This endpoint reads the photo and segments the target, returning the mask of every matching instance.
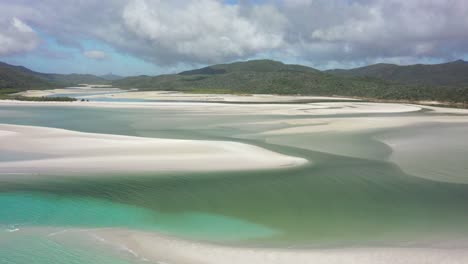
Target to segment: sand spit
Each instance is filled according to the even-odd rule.
[[[264,125],[287,124],[289,127],[266,131],[260,134],[269,135],[281,135],[328,132],[353,132],[372,131],[393,128],[416,125],[434,123],[457,124],[461,124],[468,123],[468,116],[438,115],[426,115],[424,116],[406,116],[374,117],[358,117],[336,118],[324,118],[316,119],[312,118],[302,119],[289,119],[252,123],[249,125]]]
[[[120,99],[139,99],[150,100],[173,101],[185,101],[208,102],[235,102],[266,103],[270,102],[275,103],[281,102],[285,103],[290,102],[317,101],[361,101],[358,99],[342,97],[318,96],[284,95],[262,94],[205,94],[187,93],[175,91],[141,91],[125,90],[117,88],[110,88],[106,86],[101,88],[88,86],[84,87],[73,87],[61,89],[43,90],[29,90],[18,94],[29,97],[42,96],[48,96],[67,93],[65,94],[80,94],[80,98],[92,99],[97,98]],[[96,92],[107,92],[109,93],[96,94]],[[89,96],[85,94],[89,92]]]
[[[109,94],[119,92],[124,92],[125,90],[120,89],[107,86],[92,87],[88,86],[79,86],[77,87],[62,88],[47,90],[28,90],[23,92],[19,92],[18,95],[29,97],[41,97],[52,96],[62,94],[76,95],[87,94],[87,93],[92,94],[100,93],[105,94]]]
[[[60,129],[28,126],[6,125],[0,124],[0,152],[11,153],[22,158],[15,160],[0,161],[0,174],[15,174],[19,173],[34,174],[55,174],[131,172],[133,173],[171,171],[222,171],[282,168],[297,166],[308,163],[305,159],[283,155],[258,147],[246,144],[224,141],[183,140],[149,138],[100,134],[84,133]],[[28,157],[33,154],[34,158]]]
[[[427,127],[410,133],[405,133],[402,131],[398,131],[377,136],[376,139],[388,145],[392,150],[389,160],[397,164],[402,170],[411,175],[417,176],[422,178],[436,181],[463,184],[468,184],[468,141],[464,140],[460,140],[468,134],[468,117],[459,117],[465,120],[464,125],[436,127],[436,128]]]
[[[198,94],[169,91],[135,91],[131,92],[128,92],[116,94],[109,94],[100,96],[98,95],[91,95],[84,98],[99,98],[132,99],[162,100],[165,101],[194,101],[207,102],[205,101],[214,102],[250,102],[254,103],[283,102],[318,101],[361,101],[358,99],[339,97],[313,96],[287,95],[257,94]]]
[[[125,109],[134,108],[139,108],[191,112],[195,114],[218,115],[283,115],[287,116],[298,115],[302,116],[307,115],[327,115],[350,114],[400,113],[421,111],[422,107],[413,105],[382,103],[344,102],[331,102],[298,104],[233,104],[217,103],[195,102],[36,102],[5,100],[0,100],[0,106],[72,106],[116,108],[121,108]]]
[[[257,134],[245,135],[256,137],[260,136],[267,137],[266,142],[278,144],[282,143],[288,145],[287,141],[282,141],[281,137],[290,137],[303,135],[305,142],[300,144],[293,143],[293,146],[338,155],[370,159],[381,159],[393,162],[409,175],[435,181],[464,184],[468,184],[468,141],[459,140],[468,133],[468,116],[445,113],[430,114],[425,112],[424,115],[408,116],[355,117],[284,119],[270,121],[249,123],[248,126],[270,126],[274,127]],[[307,140],[307,135],[312,140],[315,134],[319,137],[328,133],[344,136],[350,136],[365,133],[372,133],[372,139],[387,145],[389,151],[386,155],[382,156],[366,148],[362,141],[349,139],[342,141],[319,141]],[[281,126],[279,129],[274,126]]]
[[[73,240],[82,241],[88,246],[94,244],[104,250],[113,251],[122,257],[145,263],[196,264],[274,264],[278,263],[323,264],[406,264],[422,263],[427,264],[455,264],[468,263],[468,252],[466,242],[456,240],[430,243],[419,246],[391,247],[352,247],[312,249],[276,248],[250,247],[217,245],[204,242],[191,241],[159,234],[147,232],[113,228],[95,229],[60,229],[34,228],[30,231],[26,228],[17,232],[38,232],[55,241],[62,242]]]

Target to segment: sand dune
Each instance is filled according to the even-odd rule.
[[[67,173],[151,172],[166,171],[206,171],[262,169],[292,167],[308,163],[305,159],[287,156],[254,146],[240,143],[223,141],[182,140],[147,138],[101,134],[83,133],[60,129],[27,126],[5,125],[0,125],[0,138],[1,142],[0,151],[7,153],[13,153],[22,159],[0,162],[0,173],[60,174]],[[30,154],[34,154],[35,158],[25,159]]]

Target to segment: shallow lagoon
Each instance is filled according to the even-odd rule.
[[[8,253],[0,251],[0,255],[23,254],[25,246],[20,237],[25,233],[11,230],[47,226],[88,228],[93,227],[119,227],[160,232],[186,238],[221,243],[276,247],[323,247],[377,245],[405,246],[450,239],[464,239],[468,233],[466,205],[468,201],[468,186],[461,181],[449,182],[437,179],[437,175],[450,175],[463,179],[468,178],[464,167],[467,148],[423,148],[422,152],[440,151],[437,167],[443,169],[428,179],[407,174],[421,167],[419,152],[394,151],[379,138],[396,141],[402,137],[426,145],[419,135],[426,135],[428,142],[434,142],[434,134],[442,145],[446,136],[448,145],[466,141],[467,123],[426,124],[368,131],[341,133],[305,133],[294,135],[267,135],[260,132],[290,127],[286,122],[255,123],[286,120],[291,117],[276,115],[229,115],[172,110],[136,109],[117,109],[44,106],[38,107],[0,106],[0,123],[55,127],[87,132],[156,137],[195,139],[230,140],[253,144],[286,154],[303,157],[313,161],[313,165],[291,169],[265,171],[139,175],[117,175],[110,179],[45,178],[38,181],[0,181],[1,226],[9,237]],[[382,118],[400,116],[426,117],[432,113],[423,111],[414,113],[392,114],[338,115],[333,118],[372,116]],[[27,253],[37,255],[37,263],[51,263],[43,256],[49,242],[26,246],[33,248]],[[106,263],[100,260],[74,258],[76,263]],[[64,258],[67,254],[50,246],[51,253]],[[403,169],[395,163],[401,155],[406,163]],[[300,118],[318,119],[322,116],[305,116]],[[17,253],[11,253],[12,248],[16,248]],[[416,162],[407,162],[414,157]]]

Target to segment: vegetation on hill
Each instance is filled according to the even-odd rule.
[[[393,64],[376,64],[348,70],[343,70],[339,69],[326,71],[329,73],[340,76],[357,77],[372,77],[394,82],[409,84],[428,85],[434,86],[457,87],[463,87],[468,88],[468,62],[461,60],[453,62],[429,65],[417,64],[415,65],[401,66]]]
[[[109,81],[97,76],[89,74],[41,74],[42,77],[52,83],[54,83],[61,86],[75,86],[79,84],[108,84],[111,82]]]
[[[108,74],[107,74],[99,76],[101,78],[108,81],[113,81],[123,79],[124,77],[110,73]]]
[[[453,102],[468,102],[468,90],[463,87],[450,89],[440,86],[416,84],[404,84],[371,77],[339,76],[327,72],[323,72],[306,66],[284,64],[280,62],[268,60],[254,60],[256,61],[239,62],[228,64],[221,64],[194,70],[182,72],[178,74],[172,74],[156,76],[139,76],[126,78],[113,82],[115,86],[120,87],[137,88],[141,90],[173,90],[191,92],[197,92],[224,91],[232,93],[265,93],[284,94],[356,96],[369,98],[399,100],[435,100]]]
[[[280,62],[269,60],[254,60],[227,64],[220,64],[175,74],[170,74],[155,76],[135,76],[116,80],[112,82],[113,86],[124,88],[137,88],[141,90],[170,90],[197,93],[260,93],[283,94],[319,95],[328,96],[349,96],[391,100],[406,100],[410,101],[429,100],[462,103],[468,103],[468,63],[461,61],[437,65],[424,65],[402,66],[386,64],[381,64],[350,70],[336,70],[323,72],[306,66],[284,64]],[[82,83],[106,84],[111,82],[93,75],[73,74],[47,74],[35,72],[23,67],[0,63],[0,92],[5,96],[9,88],[11,93],[29,89],[47,89],[75,85]]]
[[[13,88],[22,90],[31,89],[47,89],[70,86],[74,86],[82,83],[101,84],[107,84],[110,82],[94,75],[86,74],[51,74],[36,72],[22,66],[16,66],[0,62],[0,89],[5,88]]]
[[[28,89],[46,89],[55,88],[56,85],[48,81],[41,78],[30,73],[28,69],[21,66],[14,66],[0,62],[0,89],[11,88],[19,89],[23,90]]]

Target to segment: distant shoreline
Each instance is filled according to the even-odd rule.
[[[113,94],[111,89],[108,94],[94,95],[85,95],[74,99],[78,100],[82,99],[91,101],[96,98],[120,99],[123,103],[125,99],[132,100],[142,100],[143,103],[156,102],[175,102],[194,103],[198,102],[209,103],[244,104],[300,104],[330,102],[345,102],[356,101],[380,103],[416,104],[416,105],[464,109],[468,109],[468,103],[461,103],[432,100],[409,100],[383,99],[354,96],[340,96],[336,95],[326,96],[302,95],[264,94],[234,94],[200,93],[189,93],[181,91],[147,91],[123,90]],[[67,93],[67,88],[63,89],[43,90],[29,90],[17,93],[23,97],[40,98],[52,98],[51,95]],[[61,97],[53,97],[59,100],[30,100],[33,101],[73,101],[71,100],[60,100]],[[100,91],[88,88],[84,88],[88,90]],[[75,93],[75,91],[70,91],[70,94]],[[115,90],[121,88],[109,88]]]

